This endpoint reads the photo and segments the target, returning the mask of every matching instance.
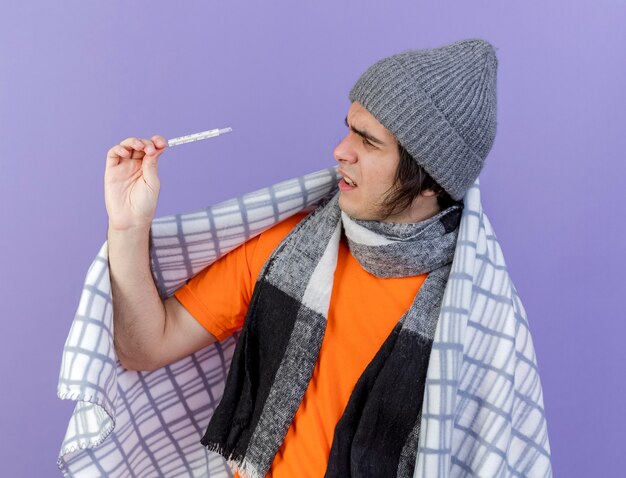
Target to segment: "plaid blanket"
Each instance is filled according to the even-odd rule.
[[[427,372],[414,477],[447,477],[468,476],[495,477],[552,477],[549,445],[541,385],[526,313],[506,269],[504,258],[491,224],[482,209],[478,178],[465,196],[457,246],[443,300]],[[113,344],[112,303],[106,241],[89,267],[77,309],[63,351],[57,394],[59,398],[77,401],[56,463],[65,477],[232,477],[232,473],[221,455],[206,451],[199,441],[223,393],[226,377],[239,333],[175,363],[150,373],[124,370],[117,359]],[[154,219],[151,230],[150,253],[153,276],[161,298],[165,299],[197,273],[234,248],[295,213],[313,208],[323,199],[336,191],[337,168],[330,168],[289,180],[203,209]]]

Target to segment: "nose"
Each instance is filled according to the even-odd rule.
[[[350,134],[347,134],[339,144],[334,149],[333,153],[335,160],[341,163],[347,163],[351,164],[357,161],[358,157],[356,151],[351,142],[350,138]]]

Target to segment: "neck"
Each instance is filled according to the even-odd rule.
[[[411,205],[411,206],[398,213],[393,213],[381,222],[405,224],[406,223],[415,223],[423,221],[432,217],[441,212],[441,210],[435,197],[429,197],[419,196]]]

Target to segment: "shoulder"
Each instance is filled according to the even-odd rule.
[[[264,251],[269,248],[268,256],[272,252],[297,224],[301,222],[309,213],[298,213],[284,220],[259,235],[259,242],[258,247],[263,247]]]
[[[278,243],[276,245],[286,237],[292,229],[306,217],[307,217],[308,213],[302,212],[303,213],[298,213],[282,221],[269,229],[265,231],[260,235],[263,240],[278,240]]]
[[[248,260],[253,277],[257,277],[258,273],[267,259],[284,238],[291,232],[293,228],[305,218],[309,213],[303,212],[294,215],[273,226],[259,235],[254,240],[250,241],[249,254]]]

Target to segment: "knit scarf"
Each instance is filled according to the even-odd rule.
[[[325,477],[412,477],[415,464],[425,378],[442,299],[454,254],[463,204],[456,203],[432,217],[414,224],[395,224],[353,219],[339,209],[338,194],[299,223],[272,253],[259,274],[242,330],[235,349],[222,398],[212,417],[201,442],[210,450],[220,453],[242,477],[258,478],[266,475],[302,400],[315,367],[325,330],[339,245],[343,231],[346,236],[351,253],[367,272],[381,278],[428,274],[412,304],[400,319],[357,381],[342,416],[336,426]]]

